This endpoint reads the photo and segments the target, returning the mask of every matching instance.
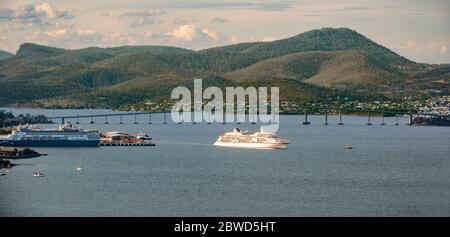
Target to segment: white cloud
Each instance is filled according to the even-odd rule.
[[[43,31],[35,31],[30,39],[34,41],[41,42],[45,42],[49,41],[54,42],[62,42],[66,41],[75,42],[81,42],[90,43],[94,44],[100,42],[103,36],[95,30],[91,29],[75,29],[75,27],[69,27],[65,28],[59,28]]]
[[[216,39],[218,38],[218,36],[216,32],[210,29],[205,28],[200,32],[208,36],[209,38]]]
[[[55,8],[51,6],[47,3],[42,3],[42,4],[34,6],[34,9],[37,14],[50,19],[63,18],[67,18],[68,14],[68,12],[63,9],[59,8]],[[31,4],[31,9],[33,9],[33,7]]]
[[[55,24],[57,20],[68,20],[73,18],[73,15],[68,11],[63,8],[59,8],[51,5],[47,3],[37,4],[28,3],[20,5],[17,9],[0,9],[0,21],[4,21],[7,22],[6,30],[10,30],[19,29],[19,30],[33,27],[38,26],[51,26]]]
[[[173,24],[177,25],[194,24],[196,21],[193,19],[188,17],[186,18],[180,17],[176,17],[170,22]]]
[[[172,36],[176,38],[182,39],[188,41],[192,41],[196,35],[198,30],[196,25],[182,25],[184,26],[180,26],[179,28],[167,33],[167,35]]]
[[[117,46],[130,45],[134,45],[138,44],[138,40],[142,39],[136,36],[126,35],[124,35],[117,32],[116,32],[102,37],[101,42],[109,46]]]
[[[441,46],[440,53],[442,54],[446,54],[448,52],[448,48],[445,44],[444,46]]]
[[[130,26],[134,28],[143,26],[147,25],[151,25],[157,23],[159,24],[164,22],[157,17],[162,16],[166,14],[166,12],[162,10],[158,9],[154,9],[150,10],[143,10],[131,11],[123,13],[119,16],[123,19],[127,19],[130,23]]]
[[[91,29],[84,30],[80,29],[77,31],[78,35],[83,36],[91,36],[97,34],[97,32],[95,30]]]
[[[394,48],[397,51],[402,55],[414,60],[421,62],[430,62],[419,58],[419,56],[425,58],[433,58],[431,57],[440,58],[445,58],[448,53],[448,47],[450,44],[450,40],[433,41],[429,42],[424,42],[413,40],[407,40],[404,44],[398,47]]]
[[[62,29],[55,29],[44,32],[45,35],[52,37],[59,37],[66,36],[68,32],[69,31],[65,28],[60,28]]]
[[[275,37],[263,37],[262,40],[262,42],[271,42],[279,39]]]
[[[448,51],[448,46],[450,43],[450,41],[441,41],[425,43],[421,43],[414,40],[407,40],[405,44],[397,48],[400,50],[413,52],[420,53],[435,53],[446,54]]]
[[[226,23],[228,20],[224,18],[216,17],[217,18],[213,18],[211,21],[211,23],[215,23],[218,24],[222,23]]]
[[[229,43],[234,44],[236,44],[240,42],[240,41],[236,36],[232,36],[229,41]]]
[[[195,39],[199,40],[200,39],[218,40],[219,36],[214,30],[207,28],[200,29],[199,27],[193,24],[189,24],[187,25],[183,25],[178,28],[173,30],[174,31],[167,32],[167,35],[175,38],[187,41],[192,41]]]
[[[155,33],[153,31],[147,30],[144,32],[142,32],[142,35],[145,37],[151,37],[155,35]]]
[[[411,50],[419,50],[420,48],[418,46],[416,41],[412,40],[408,40],[406,43],[405,48]]]

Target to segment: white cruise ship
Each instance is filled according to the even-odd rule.
[[[234,128],[233,132],[229,132],[222,134],[214,144],[216,146],[229,147],[238,148],[261,149],[286,149],[290,141],[284,140],[274,133],[266,132],[262,131],[250,134],[246,131],[242,131],[238,128]]]
[[[0,146],[34,147],[98,147],[100,142],[100,138],[96,130],[85,130],[76,127],[69,123],[67,123],[56,129],[41,129],[37,127],[26,125],[23,126],[19,125],[9,136],[0,137]]]

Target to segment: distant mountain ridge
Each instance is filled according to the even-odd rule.
[[[14,57],[0,61],[0,88],[5,88],[0,95],[0,105],[25,104],[40,106],[69,107],[116,107],[126,103],[133,103],[148,99],[170,96],[171,89],[179,85],[192,86],[192,78],[203,78],[206,84],[221,86],[235,86],[240,85],[251,86],[280,86],[281,99],[314,100],[341,93],[344,97],[349,91],[366,94],[360,98],[376,94],[380,96],[428,94],[431,89],[436,93],[449,93],[448,71],[438,68],[443,66],[415,63],[380,45],[353,30],[345,28],[324,28],[306,32],[292,37],[271,42],[257,42],[236,44],[197,51],[167,46],[126,46],[114,48],[101,48],[93,47],[75,50],[68,50],[27,43],[22,44]],[[439,78],[439,82],[425,79],[431,76]],[[334,87],[347,92],[333,91]]]
[[[14,57],[14,54],[10,53],[6,51],[0,50],[0,60],[12,57]]]

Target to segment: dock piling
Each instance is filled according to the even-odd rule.
[[[306,110],[305,109],[304,116],[304,122],[301,124],[305,125],[309,125],[311,123],[309,122],[308,121],[308,114]]]
[[[212,114],[208,113],[208,119],[207,124],[211,124],[211,115]]]
[[[366,125],[372,125],[372,124],[370,120],[370,110],[368,113],[368,123],[367,121]]]
[[[339,121],[338,125],[344,125],[344,123],[342,121],[342,117],[341,110],[339,110]]]

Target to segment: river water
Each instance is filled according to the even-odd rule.
[[[153,147],[50,148],[35,148],[41,152],[47,152],[48,156],[26,160],[17,160],[12,163],[21,164],[14,167],[0,177],[0,215],[5,216],[450,216],[450,127],[416,127],[406,126],[408,118],[400,118],[400,126],[394,126],[394,118],[386,118],[386,126],[379,125],[381,118],[372,118],[373,126],[365,126],[366,117],[344,116],[344,126],[337,126],[337,117],[329,116],[330,125],[324,126],[323,116],[310,116],[311,126],[300,125],[304,117],[296,115],[282,116],[278,134],[291,142],[287,150],[243,150],[219,148],[212,145],[219,135],[238,126],[250,132],[258,131],[259,125],[243,124],[176,124],[172,122],[162,124],[162,114],[152,116],[153,125],[148,124],[148,115],[138,116],[138,124],[133,124],[134,116],[123,117],[124,124],[118,125],[118,117],[108,117],[109,124],[104,124],[104,118],[97,118],[95,124],[89,124],[89,119],[80,120],[82,128],[96,128],[103,132],[117,130],[134,134],[140,131],[148,133],[157,145]],[[23,113],[53,115],[73,115],[110,113],[110,110],[59,110],[13,109],[5,108],[16,114]],[[39,165],[45,174],[44,178],[32,177],[32,173]],[[345,144],[353,144],[354,150],[344,150]],[[82,172],[74,171],[79,161],[82,165]],[[57,125],[43,125],[40,127],[51,127]]]

